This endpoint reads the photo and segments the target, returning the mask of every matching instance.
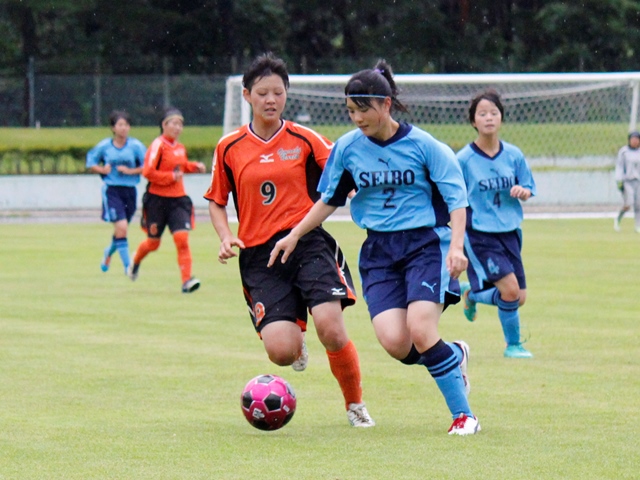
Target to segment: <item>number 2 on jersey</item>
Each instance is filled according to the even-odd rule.
[[[387,195],[387,197],[384,203],[383,208],[397,208],[397,207],[393,202],[392,204],[393,196],[394,198],[396,192],[395,188],[386,188],[383,190],[383,194]]]

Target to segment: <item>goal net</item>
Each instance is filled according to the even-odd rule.
[[[501,138],[520,147],[531,162],[544,165],[610,165],[620,147],[626,143],[628,132],[636,129],[640,73],[602,73],[598,74],[490,74],[468,75],[396,75],[395,79],[400,91],[398,98],[409,109],[409,114],[400,114],[395,117],[421,127],[452,147],[456,151],[475,139],[475,131],[468,121],[468,108],[471,97],[486,88],[494,88],[501,94],[505,110]],[[334,140],[354,127],[350,122],[344,103],[344,88],[350,75],[291,75],[285,117],[313,128]],[[241,76],[234,76],[227,79],[223,132],[227,133],[250,120],[250,105],[242,99]]]

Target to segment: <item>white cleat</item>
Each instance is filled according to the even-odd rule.
[[[299,357],[291,364],[292,370],[299,372],[303,371],[307,368],[309,356],[307,346],[303,336],[303,341],[301,351]]]
[[[481,430],[481,425],[480,427],[479,420],[474,416],[470,417],[463,413],[459,417],[455,419],[448,431],[448,435],[471,435],[475,434]]]
[[[135,281],[138,277],[140,264],[134,264],[136,263],[131,262],[128,268],[127,273],[128,277],[132,280],[130,281]]]
[[[182,293],[190,293],[196,290],[200,287],[200,282],[197,278],[193,277],[192,276],[189,280],[185,281],[183,285],[182,286]]]
[[[375,422],[370,416],[368,412],[364,403],[350,403],[347,412],[348,419],[350,424],[355,427],[359,427],[366,428],[375,426]]]

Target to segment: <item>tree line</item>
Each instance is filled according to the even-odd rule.
[[[624,71],[640,70],[640,0],[586,0],[574,1],[524,0],[143,0],[4,0],[0,5],[0,76],[24,76],[30,60],[34,58],[39,73],[85,73],[142,74],[151,73],[190,74],[238,73],[257,54],[270,50],[286,59],[292,73],[348,73],[371,66],[377,58],[384,57],[401,73],[569,72]]]

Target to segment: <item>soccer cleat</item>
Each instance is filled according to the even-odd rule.
[[[458,340],[453,342],[455,344],[462,350],[463,354],[463,358],[460,364],[460,368],[464,382],[466,396],[468,396],[470,392],[470,382],[467,375],[467,369],[469,357],[469,353],[470,349],[467,343],[461,340]]]
[[[467,282],[460,282],[461,294],[463,302],[463,310],[464,314],[468,321],[472,322],[476,320],[477,313],[476,302],[469,299],[469,295],[471,288],[470,284]]]
[[[309,355],[308,354],[308,350],[303,335],[303,341],[300,354],[296,360],[291,364],[292,370],[299,372],[303,371],[307,368]]]
[[[370,416],[368,412],[364,403],[351,403],[348,407],[347,413],[348,419],[351,425],[355,427],[361,427],[366,428],[375,426],[375,422]]]
[[[109,247],[105,249],[103,258],[100,265],[102,272],[107,272],[109,269],[110,265],[111,257],[109,254]]]
[[[474,434],[480,431],[481,427],[478,419],[474,416],[470,417],[463,413],[461,413],[458,418],[455,419],[448,431],[448,435],[461,435],[461,436]]]
[[[614,231],[618,232],[621,230],[619,217],[615,217],[617,218],[614,218]]]
[[[507,345],[507,346],[504,352],[504,357],[509,358],[532,358],[533,354],[527,350],[520,343],[513,345]]]
[[[140,264],[132,263],[128,266],[127,274],[132,281],[135,281],[138,277]]]
[[[188,280],[183,283],[182,288],[182,293],[190,293],[196,290],[200,287],[200,281],[194,277],[192,277]]]

